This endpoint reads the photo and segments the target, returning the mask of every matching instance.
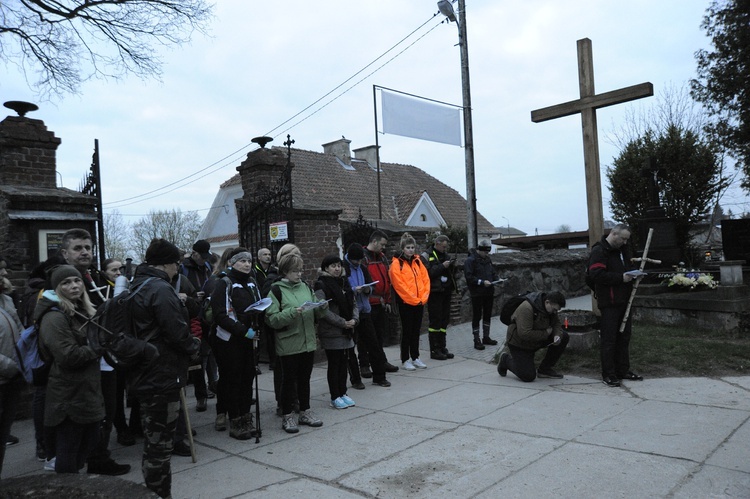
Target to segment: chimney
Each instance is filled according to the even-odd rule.
[[[0,184],[5,185],[42,187],[52,189],[56,188],[56,150],[62,139],[55,137],[53,132],[49,131],[42,120],[32,119],[24,116],[28,112],[39,108],[34,104],[18,101],[9,101],[3,105],[17,112],[19,116],[8,116],[0,122]]]
[[[351,165],[351,158],[350,145],[351,141],[342,136],[342,138],[322,145],[326,154],[332,154],[347,165]]]
[[[370,167],[377,170],[377,150],[378,146],[371,145],[365,147],[359,148],[354,150],[356,160],[357,159],[367,161]]]

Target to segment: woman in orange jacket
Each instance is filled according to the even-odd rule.
[[[424,307],[428,300],[430,289],[430,280],[428,272],[419,256],[415,255],[416,249],[416,241],[408,232],[402,236],[400,244],[401,253],[393,258],[389,271],[389,276],[396,294],[402,328],[401,351],[402,368],[408,371],[427,368],[425,364],[419,359],[419,339]]]

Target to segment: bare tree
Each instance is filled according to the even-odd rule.
[[[167,211],[152,211],[133,225],[133,238],[132,245],[138,259],[142,259],[148,246],[153,238],[164,238],[183,250],[189,250],[196,240],[203,221],[196,211],[189,211],[185,213],[178,209],[174,209]]]
[[[567,224],[561,224],[555,229],[555,233],[567,233],[572,231],[571,225]]]
[[[14,64],[24,75],[28,83],[44,97],[53,94],[79,93],[80,83],[93,77],[106,78],[120,78],[127,74],[134,74],[142,78],[150,76],[159,78],[161,74],[161,61],[153,45],[180,45],[189,41],[195,30],[204,33],[214,7],[202,0],[4,0],[0,2],[0,60]]]
[[[116,258],[122,261],[129,256],[134,256],[130,250],[130,227],[123,219],[122,215],[115,209],[113,212],[104,214],[104,227],[105,257],[110,258]]]

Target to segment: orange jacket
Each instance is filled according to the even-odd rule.
[[[428,272],[420,258],[416,255],[409,260],[402,255],[393,257],[389,271],[390,278],[393,288],[404,303],[414,306],[426,304],[428,300],[430,291],[430,280]]]

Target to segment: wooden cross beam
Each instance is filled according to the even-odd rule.
[[[626,102],[646,97],[653,96],[653,85],[648,82],[600,94],[595,94],[592,47],[591,39],[585,38],[577,41],[580,99],[532,111],[531,120],[536,123],[580,113],[582,118],[582,125],[584,149],[584,158],[588,209],[589,239],[590,246],[599,241],[603,233],[603,214],[596,109]]]

